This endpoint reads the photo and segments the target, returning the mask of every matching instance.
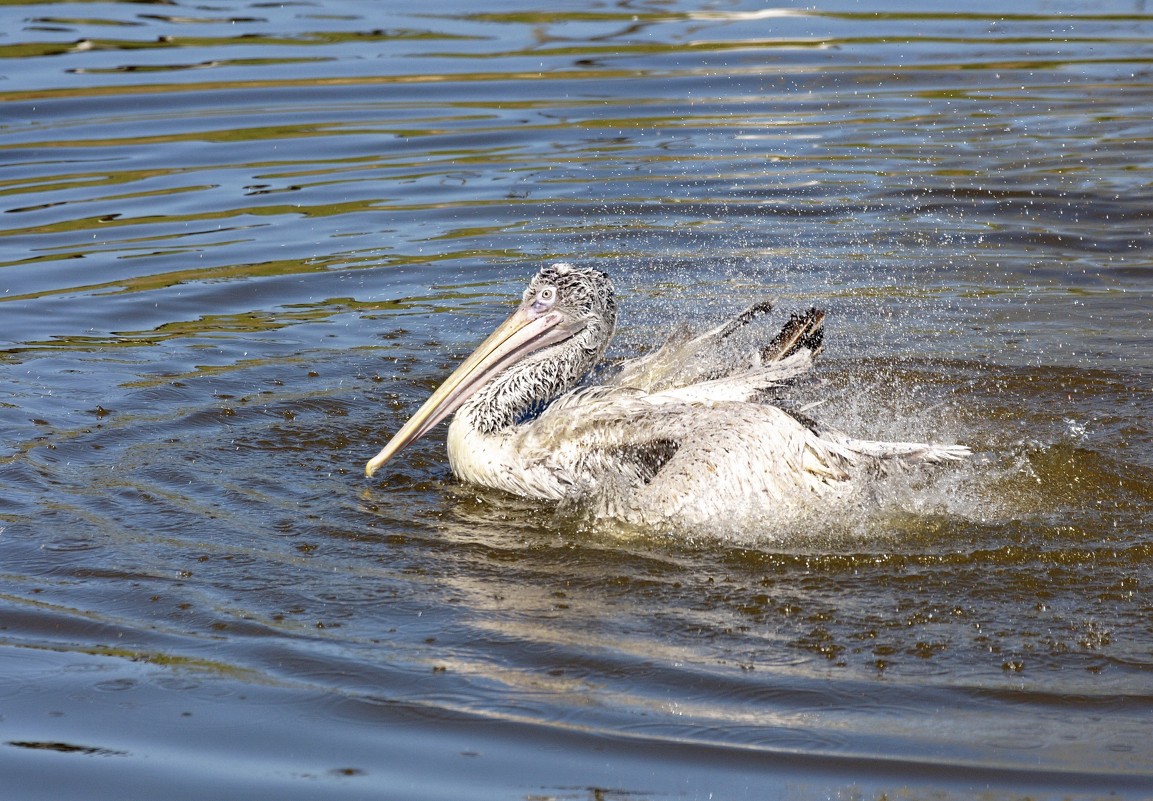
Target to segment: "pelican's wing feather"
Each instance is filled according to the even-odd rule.
[[[963,460],[972,454],[968,446],[915,442],[867,440],[852,437],[841,430],[821,423],[801,413],[790,411],[790,415],[824,441],[855,455],[858,460],[871,461],[883,470],[886,465],[923,463],[934,464]]]
[[[623,362],[609,382],[612,386],[639,389],[653,394],[681,389],[687,391],[678,397],[683,400],[749,400],[759,393],[792,379],[805,372],[822,349],[824,312],[814,308],[791,316],[779,332],[767,342],[749,329],[751,323],[768,314],[773,306],[769,300],[751,306],[729,321],[695,337],[682,330],[678,332],[652,353]]]
[[[781,386],[802,375],[811,368],[814,354],[810,350],[802,349],[783,359],[716,378],[685,385],[672,387],[650,395],[650,402],[657,404],[676,402],[748,402],[759,398],[767,390]]]
[[[770,313],[773,307],[772,300],[763,300],[752,305],[728,321],[695,337],[686,326],[678,327],[662,346],[652,353],[626,361],[620,365],[620,370],[613,383],[653,390],[699,380],[702,364],[695,364],[703,353],[716,350],[736,333],[757,319]],[[715,369],[715,363],[708,369]]]

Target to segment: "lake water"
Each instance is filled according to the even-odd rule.
[[[5,798],[550,799],[1135,799],[1153,797],[1153,13],[1145,2],[902,3],[600,2],[191,2],[0,3],[0,774]],[[612,272],[623,299],[617,355],[635,354],[681,323],[708,324],[760,297],[829,310],[826,354],[802,397],[826,400],[819,415],[860,434],[965,442],[976,452],[971,462],[812,524],[675,538],[594,532],[553,509],[458,485],[445,463],[443,427],[368,481],[362,465],[508,309],[539,264],[559,259]]]

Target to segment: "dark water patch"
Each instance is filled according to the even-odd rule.
[[[17,748],[24,748],[36,750],[43,750],[66,754],[79,754],[89,756],[127,756],[126,752],[107,749],[98,747],[77,745],[69,743],[57,742],[9,741],[5,744]]]

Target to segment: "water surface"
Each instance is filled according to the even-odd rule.
[[[452,0],[429,8],[319,0],[306,3],[49,3],[0,6],[0,628],[0,774],[12,797],[321,798],[1146,798],[1153,787],[1153,399],[1149,309],[1153,307],[1153,15],[1142,2],[972,3],[957,13],[908,3],[762,7],[750,2],[502,3],[495,11]],[[613,536],[549,508],[461,486],[448,473],[441,431],[410,448],[372,482],[361,477],[364,462],[506,312],[535,268],[556,259],[612,271],[623,299],[617,355],[636,353],[679,323],[707,324],[759,297],[829,310],[827,353],[798,402],[826,399],[820,416],[863,435],[963,441],[977,452],[971,462],[809,524],[680,537]]]

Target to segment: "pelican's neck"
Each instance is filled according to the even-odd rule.
[[[594,321],[581,333],[563,343],[538,351],[515,363],[493,378],[460,406],[450,424],[448,434],[448,456],[454,473],[464,481],[505,490],[522,496],[558,500],[563,496],[563,484],[551,469],[540,464],[526,464],[516,445],[518,432],[523,431],[549,403],[575,387],[602,355],[612,332],[614,318],[610,315],[606,320]]]
[[[526,463],[517,443],[517,434],[525,429],[550,401],[574,387],[587,371],[583,364],[570,359],[541,359],[535,364],[531,358],[509,368],[487,384],[460,407],[449,425],[447,443],[449,461],[455,476],[467,482],[499,489],[521,496],[557,500],[563,497],[564,487],[551,470],[539,464]],[[594,361],[598,354],[591,353],[588,362]]]
[[[462,405],[454,417],[453,425],[461,424],[483,435],[495,435],[511,431],[518,425],[534,418],[554,399],[574,387],[592,367],[599,354],[599,350],[588,350],[575,341],[566,346],[533,355],[521,362],[513,365],[487,383]]]

